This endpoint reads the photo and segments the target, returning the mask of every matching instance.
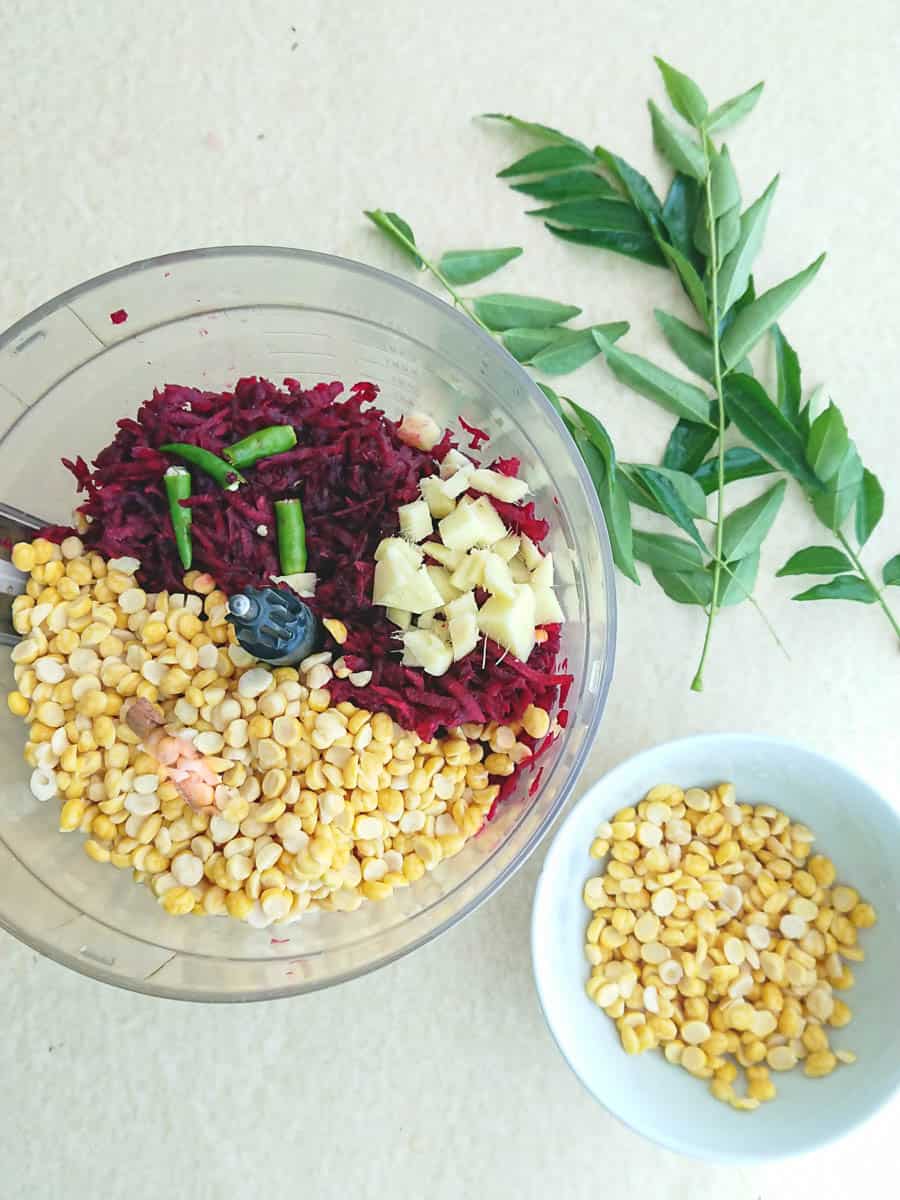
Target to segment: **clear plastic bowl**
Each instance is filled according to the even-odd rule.
[[[0,336],[0,500],[50,520],[69,520],[74,500],[73,480],[59,463],[60,455],[91,457],[112,438],[117,418],[133,414],[155,387],[170,382],[224,389],[242,376],[374,382],[391,416],[417,406],[449,425],[461,415],[492,432],[491,453],[520,456],[542,512],[552,519],[551,539],[565,615],[563,652],[575,679],[567,704],[570,716],[566,730],[545,758],[538,788],[528,774],[497,816],[459,855],[385,902],[366,904],[354,913],[309,913],[297,924],[258,931],[231,920],[171,918],[124,872],[96,865],[82,852],[82,836],[57,832],[58,805],[33,800],[22,755],[24,726],[2,706],[0,741],[4,763],[0,791],[0,926],[51,958],[96,979],[155,995],[204,1001],[238,1001],[295,995],[357,976],[424,944],[462,918],[503,884],[538,844],[567,798],[596,734],[611,681],[615,639],[613,570],[606,531],[593,487],[558,416],[529,377],[499,345],[451,307],[399,279],[347,260],[281,248],[209,248],[139,262],[84,283],[40,308]],[[0,684],[13,685],[8,652],[0,651]],[[109,314],[126,309],[128,321],[114,325]]]

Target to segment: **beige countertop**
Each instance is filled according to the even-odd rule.
[[[650,311],[677,301],[664,273],[551,241],[492,176],[522,145],[503,130],[473,124],[471,115],[496,108],[532,117],[617,148],[655,177],[644,99],[661,93],[651,55],[664,54],[721,99],[765,78],[767,91],[755,114],[729,137],[746,196],[783,174],[757,279],[767,286],[828,249],[825,270],[784,322],[812,383],[828,383],[867,461],[887,485],[888,509],[870,550],[873,563],[896,553],[900,521],[896,198],[900,191],[897,81],[900,17],[888,0],[871,0],[856,13],[833,1],[583,3],[397,0],[390,4],[267,0],[58,3],[6,0],[2,120],[0,328],[74,283],[134,259],[210,243],[273,243],[336,252],[410,275],[404,263],[362,219],[361,209],[382,206],[404,214],[429,249],[520,243],[527,253],[502,276],[503,287],[579,302],[593,320],[631,319],[631,347],[658,348]],[[765,1168],[706,1167],[657,1149],[624,1128],[587,1096],[558,1054],[541,1018],[531,979],[527,924],[540,852],[496,898],[441,940],[369,978],[300,1000],[231,1008],[189,1006],[137,997],[74,976],[0,934],[0,975],[6,1031],[0,1042],[2,1195],[239,1198],[299,1192],[309,1197],[586,1198],[689,1200],[809,1200],[875,1192],[894,1169],[889,1142],[900,1113],[896,1103],[861,1131],[810,1158]],[[687,691],[702,632],[699,611],[672,605],[649,579],[640,590],[621,582],[618,667],[601,734],[579,789],[640,748],[695,731],[742,730],[785,735],[840,758],[898,803],[899,652],[878,612],[858,605],[791,605],[792,583],[772,576],[786,556],[818,535],[795,493],[765,547],[758,595],[791,652],[786,661],[748,605],[721,618],[703,696]],[[619,387],[596,362],[565,381],[569,393],[604,416],[624,458],[656,458],[671,420]]]

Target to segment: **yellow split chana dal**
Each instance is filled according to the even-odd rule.
[[[296,666],[269,668],[241,649],[226,618],[225,596],[210,576],[192,571],[183,576],[184,593],[147,594],[137,583],[138,559],[124,558],[107,561],[72,536],[58,546],[41,538],[13,547],[12,562],[30,575],[24,593],[12,601],[13,626],[22,638],[12,651],[16,689],[7,695],[8,709],[28,726],[24,757],[31,768],[30,791],[40,801],[60,800],[59,831],[88,835],[82,847],[92,861],[132,872],[171,916],[226,915],[258,927],[295,921],[307,910],[353,911],[366,901],[384,900],[452,857],[482,828],[506,778],[533,753],[519,735],[549,730],[549,713],[532,706],[519,722],[457,725],[429,742],[397,725],[389,715],[331,699],[332,679],[346,673],[329,652],[315,653]],[[124,707],[137,698],[156,706],[169,736],[188,740],[218,778],[214,811],[195,811],[129,726]]]
[[[858,932],[874,925],[877,914],[853,887],[838,882],[834,863],[813,851],[814,833],[772,806],[741,804],[731,783],[709,789],[658,784],[634,807],[627,807],[599,826],[589,850],[592,858],[605,861],[605,870],[586,881],[582,895],[590,914],[584,951],[591,967],[586,993],[615,1022],[624,1051],[633,1055],[658,1047],[668,1061],[705,1080],[716,1099],[747,1112],[777,1096],[772,1074],[803,1066],[805,1076],[816,1079],[856,1060],[852,1051],[832,1049],[829,1032],[851,1021],[853,1011],[837,993],[854,986],[850,963],[864,960]]]

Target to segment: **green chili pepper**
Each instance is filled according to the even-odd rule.
[[[183,507],[180,502],[191,497],[191,479],[189,471],[184,467],[172,466],[164,473],[164,485],[168,501],[170,517],[174,533],[176,545],[183,568],[189,570],[192,563],[192,542],[190,530],[192,519],[192,509]]]
[[[224,458],[238,468],[249,468],[261,460],[287,451],[296,446],[297,440],[295,431],[291,425],[274,425],[256,431],[222,451]]]
[[[306,531],[302,506],[299,499],[279,500],[274,503],[276,519],[278,551],[282,575],[291,575],[305,571],[307,563]]]
[[[224,489],[233,491],[246,481],[235,466],[209,451],[194,445],[183,443],[171,443],[159,447],[162,452],[176,455],[203,471]]]

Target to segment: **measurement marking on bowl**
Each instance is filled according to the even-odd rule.
[[[313,351],[303,349],[283,350],[270,349],[269,353],[274,357],[283,358],[297,358],[336,361],[336,355],[332,353]]]
[[[264,337],[291,338],[304,337],[317,338],[331,340],[333,335],[330,333],[309,329],[283,330],[273,329],[266,331],[263,335]]]
[[[598,690],[602,674],[603,663],[599,660],[594,660],[591,665],[588,680],[588,690],[593,693]]]
[[[44,330],[37,330],[15,346],[14,351],[15,355],[21,353],[32,345],[45,339],[47,335]]]
[[[97,962],[108,967],[113,967],[117,960],[98,953],[85,946],[79,947],[79,953],[85,957]]]

